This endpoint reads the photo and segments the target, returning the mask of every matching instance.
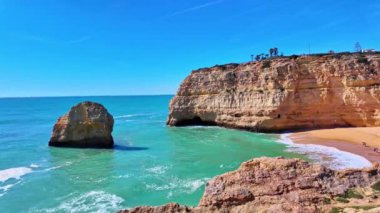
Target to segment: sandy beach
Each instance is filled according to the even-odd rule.
[[[338,148],[340,150],[349,152],[355,154],[360,155],[372,162],[380,162],[380,153],[374,151],[374,148],[378,148],[380,151],[380,127],[361,127],[357,128],[339,128],[331,129],[315,130],[296,133],[291,134],[290,137],[295,143],[308,144],[315,144]],[[362,145],[364,141],[367,146]]]

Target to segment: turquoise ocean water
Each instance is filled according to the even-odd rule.
[[[197,204],[204,190],[204,183],[213,176],[237,169],[241,162],[255,157],[268,156],[303,157],[305,156],[287,151],[286,144],[276,143],[277,137],[273,135],[258,134],[215,127],[195,127],[169,128],[165,124],[168,113],[168,106],[171,96],[127,96],[123,97],[76,97],[54,98],[22,98],[0,99],[0,212],[111,212],[123,208],[128,208],[140,205],[158,205],[170,202],[178,202],[182,204],[193,205]],[[115,123],[113,135],[116,145],[114,150],[55,148],[47,147],[52,128],[58,117],[64,114],[75,104],[86,100],[95,101],[104,105],[114,117]]]

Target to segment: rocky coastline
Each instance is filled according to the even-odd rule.
[[[342,127],[380,127],[380,53],[346,54],[329,54],[306,56],[278,57],[261,61],[237,64],[218,65],[193,71],[182,83],[177,93],[170,103],[167,125],[172,126],[201,125],[214,125],[260,132],[280,132]],[[311,164],[299,159],[269,158],[260,158],[242,163],[238,170],[215,177],[207,183],[204,195],[196,207],[185,206],[174,203],[156,207],[143,206],[128,210],[123,210],[119,213],[162,212],[339,212],[346,210],[371,209],[379,211],[375,206],[380,206],[379,193],[380,170],[377,162],[370,168],[335,171],[318,164]]]
[[[306,56],[280,57],[262,61],[237,64],[228,64],[195,70],[183,81],[177,93],[170,103],[170,112],[167,124],[171,126],[179,126],[196,124],[209,125],[215,125],[261,132],[277,132],[340,127],[359,127],[380,126],[380,53],[359,54],[333,54]]]
[[[379,192],[380,186],[380,169],[379,164],[375,163],[372,167],[361,169],[350,169],[338,171],[332,170],[317,164],[312,164],[300,159],[269,158],[263,157],[242,163],[239,169],[213,178],[207,183],[205,191],[200,201],[198,206],[194,207],[185,206],[174,203],[156,207],[143,206],[134,208],[129,210],[122,210],[118,213],[137,213],[180,212],[322,212],[339,211],[345,209],[376,209],[376,206],[380,206]]]

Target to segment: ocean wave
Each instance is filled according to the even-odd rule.
[[[26,175],[32,172],[32,169],[27,167],[15,167],[17,168],[13,168],[2,170],[0,170],[0,184],[1,182],[0,189],[0,197],[4,196],[10,189],[20,183],[22,181],[17,181],[9,184],[5,184],[11,179],[20,180],[22,176]]]
[[[367,159],[361,156],[348,152],[343,151],[338,149],[334,147],[330,147],[321,145],[309,144],[297,144],[292,141],[289,137],[290,134],[282,134],[278,142],[282,143],[287,145],[289,151],[307,155],[310,159],[332,169],[360,168],[368,167],[372,165]]]
[[[136,117],[151,116],[149,117],[155,116],[158,114],[156,113],[138,113],[134,114],[129,114],[117,116],[114,116],[115,119],[128,118]]]
[[[170,190],[171,193],[174,193],[171,191],[178,191],[181,193],[185,193],[190,194],[194,192],[206,183],[210,178],[204,178],[192,180],[186,180],[180,179],[176,177],[169,181],[169,182],[170,183],[161,185],[155,184],[145,184],[146,188],[150,190],[159,191]]]
[[[0,182],[4,182],[10,179],[19,179],[23,176],[32,172],[32,169],[27,167],[16,167],[18,168],[13,168],[2,170],[0,170]]]
[[[68,212],[72,213],[83,212],[95,212],[99,213],[114,212],[120,209],[122,204],[125,200],[116,195],[112,194],[102,191],[91,191],[80,195],[69,198],[64,201],[58,206],[54,208],[39,210],[39,212]]]
[[[61,165],[48,168],[47,168],[42,171],[49,171],[57,169],[68,166],[72,164],[72,162],[65,162],[65,163]]]
[[[12,184],[8,184],[4,186],[1,186],[0,189],[0,197],[4,196],[7,192],[8,190],[20,183],[20,181],[18,181]]]

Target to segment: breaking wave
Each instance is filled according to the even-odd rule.
[[[361,156],[351,153],[339,150],[337,148],[320,145],[310,144],[298,144],[293,142],[289,137],[290,134],[282,134],[278,141],[287,145],[289,151],[307,155],[310,159],[332,169],[360,168],[369,167],[372,165],[367,159]]]
[[[110,212],[115,212],[123,207],[121,205],[124,200],[116,195],[104,192],[105,191],[91,191],[81,195],[69,198],[61,203],[60,205],[54,208],[46,209],[39,211],[42,212],[66,212],[70,213],[89,212],[103,213]]]
[[[5,183],[8,181],[13,179],[18,180],[20,180],[22,176],[26,175],[32,172],[32,169],[27,167],[17,167],[15,168],[6,169],[4,170],[0,170],[0,197],[4,196],[10,189],[20,183],[20,181],[15,182],[7,184]]]
[[[145,184],[146,188],[150,190],[158,191],[171,190],[177,190],[182,193],[185,193],[190,194],[194,192],[206,183],[210,178],[206,178],[191,180],[185,180],[177,178],[173,178],[168,184],[158,185],[160,184]]]
[[[16,167],[18,168],[13,168],[2,170],[0,170],[0,182],[4,182],[10,179],[19,179],[23,176],[27,174],[32,172],[32,169],[27,167]]]

